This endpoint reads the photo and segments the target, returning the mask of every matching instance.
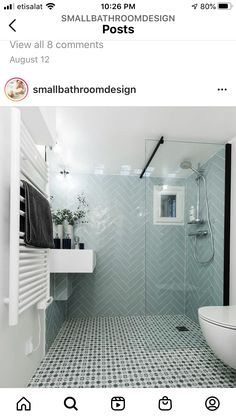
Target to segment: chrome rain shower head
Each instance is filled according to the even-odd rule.
[[[192,169],[192,163],[189,161],[183,161],[180,163],[180,167],[185,170],[188,169]]]
[[[202,175],[201,171],[192,167],[192,163],[191,162],[186,160],[187,161],[182,161],[180,164],[180,168],[185,170],[189,170],[189,169],[196,173],[199,177],[200,176]]]

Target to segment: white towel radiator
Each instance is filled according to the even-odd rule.
[[[20,203],[24,201],[22,180],[25,180],[33,186],[48,199],[48,167],[35,145],[29,133],[24,125],[20,120],[20,113],[14,112],[12,118],[11,155],[11,174],[10,197],[10,255],[9,278],[9,297],[4,300],[9,306],[9,325],[12,326],[18,324],[19,315],[31,307],[37,304],[37,309],[44,309],[49,296],[49,266],[48,249],[44,249],[24,246],[24,231],[20,231],[20,217],[24,217],[25,213],[20,207]]]

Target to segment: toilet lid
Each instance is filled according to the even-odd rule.
[[[203,307],[199,308],[199,316],[204,319],[212,323],[220,325],[224,327],[226,327],[236,329],[236,305],[232,305],[234,306],[217,306]]]

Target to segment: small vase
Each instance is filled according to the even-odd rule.
[[[65,224],[64,227],[64,236],[65,238],[68,234],[70,236],[71,242],[71,247],[73,250],[74,246],[74,232],[73,225],[67,224]]]

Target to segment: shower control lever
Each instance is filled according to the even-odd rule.
[[[200,230],[198,231],[189,233],[188,236],[204,237],[208,235],[208,231],[206,230]]]

